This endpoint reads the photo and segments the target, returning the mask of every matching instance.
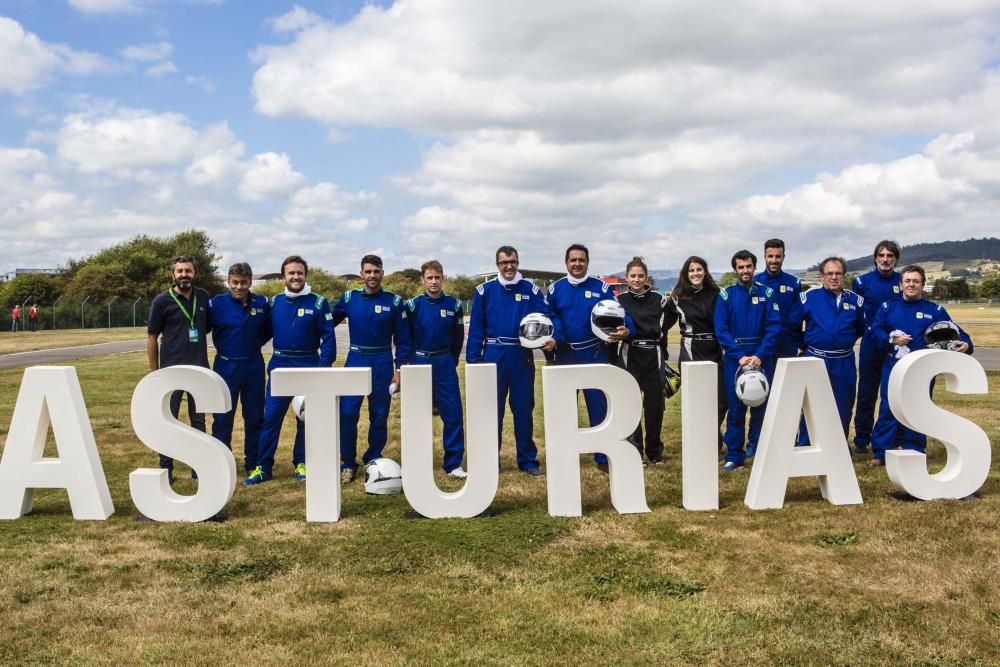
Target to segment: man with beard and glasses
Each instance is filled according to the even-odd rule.
[[[210,319],[208,309],[209,296],[206,290],[193,286],[197,273],[195,259],[190,256],[177,256],[171,264],[172,287],[156,296],[151,305],[147,328],[147,357],[150,372],[167,367],[179,365],[191,365],[209,368],[206,339],[210,326]],[[179,414],[182,397],[186,394],[188,415],[192,427],[205,433],[206,428],[205,415],[197,411],[193,396],[184,391],[174,391],[170,399],[170,410],[175,420]],[[169,482],[173,484],[173,459],[160,453],[159,460],[160,467],[167,470]],[[192,470],[192,478],[197,479],[196,474]]]
[[[766,402],[750,409],[749,431],[745,430],[747,406],[739,398],[736,391],[737,371],[746,366],[762,370],[770,383],[773,374],[775,354],[782,327],[780,309],[773,290],[753,280],[757,257],[746,249],[733,254],[731,265],[737,276],[737,283],[721,290],[714,314],[715,334],[724,351],[723,364],[723,380],[726,386],[728,415],[724,440],[728,450],[723,470],[730,471],[744,467],[746,458],[754,454],[762,425]],[[743,449],[745,436],[747,448]]]
[[[601,300],[617,300],[606,282],[589,275],[589,250],[581,244],[573,244],[566,249],[564,258],[567,274],[550,285],[548,289],[548,304],[553,314],[554,336],[556,342],[555,359],[556,365],[570,365],[608,363],[608,345],[594,334],[591,322],[592,309]],[[603,391],[586,388],[583,392],[590,426],[595,427],[604,421],[607,411],[607,401]],[[619,342],[634,333],[634,326],[630,317],[626,314],[625,324],[609,335],[612,342]],[[608,459],[604,453],[596,453],[593,458],[599,470],[608,473]]]
[[[335,360],[336,352],[333,319],[328,300],[323,296],[313,293],[306,280],[308,268],[306,260],[296,254],[284,259],[281,269],[285,287],[284,292],[276,295],[270,300],[270,313],[273,353],[268,366],[269,375],[275,368],[330,367]],[[244,482],[248,486],[262,483],[272,479],[274,460],[284,419],[293,397],[272,395],[269,378],[266,388],[263,425],[260,435],[256,466]],[[296,432],[292,456],[295,480],[306,481],[304,423],[296,419]]]
[[[241,403],[244,426],[244,471],[248,476],[257,466],[257,448],[264,410],[266,374],[261,348],[271,337],[270,307],[267,297],[250,292],[253,274],[250,265],[241,261],[229,267],[227,279],[228,292],[216,295],[209,302],[213,342],[216,352],[212,369],[225,380],[231,394],[231,408],[228,412],[214,414],[211,434],[230,448],[237,402]]]
[[[635,335],[621,343],[620,355],[621,365],[637,380],[642,396],[645,427],[645,457],[653,465],[662,465],[664,446],[661,435],[664,410],[664,362],[667,357],[666,334],[671,324],[666,323],[669,300],[651,288],[648,282],[648,268],[641,257],[634,257],[626,266],[626,290],[618,295],[618,299],[630,317],[636,329]],[[641,422],[628,440],[643,454],[643,428]]]
[[[880,342],[873,340],[867,332],[861,339],[859,355],[857,395],[854,423],[855,431],[855,453],[862,454],[867,452],[871,443],[876,404],[880,388],[884,356],[880,349]],[[876,246],[874,252],[875,269],[854,278],[851,290],[864,298],[863,308],[867,327],[871,327],[883,303],[899,299],[901,295],[900,275],[895,269],[901,256],[900,246],[892,240],[882,240]]]

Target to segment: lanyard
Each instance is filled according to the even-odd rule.
[[[192,310],[192,314],[189,314],[188,312],[177,297],[172,288],[169,291],[169,292],[174,301],[189,322],[190,324],[190,328],[195,329],[196,327],[193,314],[197,312],[197,294],[193,293]]]

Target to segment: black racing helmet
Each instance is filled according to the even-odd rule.
[[[962,344],[959,327],[953,322],[949,320],[942,320],[932,324],[925,330],[924,335],[925,346],[930,349],[939,349],[953,351]]]

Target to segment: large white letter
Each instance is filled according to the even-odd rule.
[[[612,504],[619,513],[649,512],[645,497],[642,461],[638,451],[626,439],[634,430],[640,419],[641,397],[637,383],[628,372],[606,363],[569,366],[552,366],[543,368],[543,393],[549,514],[553,516],[582,516],[582,498],[579,455],[600,452],[608,456],[611,498]],[[603,391],[607,399],[607,416],[603,423],[591,428],[578,429],[578,390],[591,388]]]
[[[682,388],[682,488],[683,506],[689,510],[715,510],[719,508],[718,451],[718,366],[712,362],[686,362],[681,364]]]
[[[745,504],[752,509],[782,508],[788,477],[818,476],[822,495],[834,505],[859,504],[863,502],[824,362],[817,358],[779,359],[767,406],[758,447],[745,498]],[[800,418],[803,413],[810,436],[811,446],[795,448],[794,444]]]
[[[433,475],[432,370],[430,365],[410,365],[402,367],[401,444],[403,490],[409,503],[420,515],[430,518],[467,518],[476,516],[486,510],[496,495],[499,477],[498,464],[496,364],[471,364],[466,366],[466,405],[467,425],[465,431],[468,477],[462,490],[452,493],[443,493],[437,487]]]
[[[341,513],[339,430],[339,397],[347,395],[367,395],[371,393],[371,368],[283,368],[274,370],[270,377],[272,395],[301,395],[305,397],[306,410],[305,427],[305,446],[308,471],[306,482],[306,520],[310,522],[337,522]]]
[[[129,475],[130,492],[137,509],[148,518],[162,522],[189,521],[194,522],[207,520],[221,511],[232,496],[236,485],[236,466],[232,453],[219,441],[209,435],[180,422],[171,415],[169,407],[171,394],[178,390],[187,391],[193,396],[199,411],[207,413],[228,412],[231,408],[231,398],[225,380],[211,370],[196,366],[179,365],[161,369],[145,376],[135,388],[131,405],[133,427],[138,438],[153,450],[186,463],[198,473],[199,483],[197,492],[191,496],[181,496],[170,487],[166,470],[158,468],[139,468]]]
[[[13,414],[0,467],[0,519],[15,519],[31,511],[35,488],[66,488],[74,519],[104,520],[113,514],[114,509],[77,376],[75,367],[33,367],[25,370]],[[59,458],[42,458],[50,422]]]
[[[986,374],[979,362],[970,356],[941,350],[923,350],[907,355],[895,365],[889,378],[888,399],[893,414],[902,425],[940,440],[946,446],[947,460],[944,468],[933,476],[927,473],[925,453],[907,450],[886,452],[886,470],[891,481],[910,495],[923,500],[964,498],[978,490],[988,477],[991,465],[991,447],[987,434],[973,422],[942,409],[933,403],[928,390],[930,381],[938,374],[944,375],[947,390],[961,394],[988,393],[988,383]]]

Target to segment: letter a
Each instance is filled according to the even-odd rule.
[[[113,514],[114,508],[94,438],[75,367],[32,367],[25,370],[0,465],[0,519],[15,519],[31,512],[35,488],[66,488],[74,519],[104,520]],[[42,458],[50,422],[59,458]]]
[[[838,415],[832,389],[823,361],[816,358],[779,359],[763,423],[760,439],[745,498],[745,504],[752,509],[782,508],[789,477],[818,476],[822,496],[835,505],[863,503],[847,444]],[[794,443],[800,415],[804,415],[811,441],[811,446],[795,448]]]

